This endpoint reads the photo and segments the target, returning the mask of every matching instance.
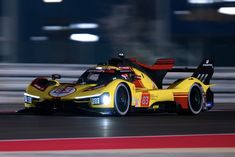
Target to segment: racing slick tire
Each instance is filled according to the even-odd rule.
[[[125,84],[121,83],[116,87],[116,88],[114,96],[114,102],[115,114],[118,115],[123,116],[127,114],[130,108],[131,101],[131,97],[130,97],[131,95],[129,91],[127,86]]]
[[[193,84],[190,89],[188,97],[189,113],[192,115],[196,115],[200,113],[203,108],[204,101],[203,97],[203,93],[201,87],[197,84]]]

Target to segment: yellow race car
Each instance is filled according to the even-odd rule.
[[[192,76],[187,78],[177,80],[166,88],[162,89],[162,81],[168,71],[173,71],[177,72],[189,70],[187,69],[173,69],[174,59],[159,59],[151,66],[139,62],[135,59],[131,58],[125,58],[123,54],[119,54],[119,58],[112,58],[107,63],[98,65],[85,71],[75,83],[62,83],[58,80],[61,76],[57,74],[52,75],[52,78],[44,78],[40,77],[35,79],[27,88],[24,94],[24,105],[26,110],[35,110],[44,112],[59,111],[64,111],[62,112],[81,110],[96,112],[103,114],[127,115],[128,113],[140,110],[164,112],[176,112],[182,114],[189,114],[198,115],[201,111],[210,109],[214,106],[213,97],[213,93],[209,87],[213,86],[209,83],[214,71],[213,67],[213,63],[209,58],[203,61],[194,72]]]

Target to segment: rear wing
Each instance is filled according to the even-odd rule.
[[[168,72],[193,72],[192,77],[194,77],[198,79],[204,83],[204,84],[209,85],[214,72],[214,62],[210,59],[204,59],[197,68],[174,68]]]

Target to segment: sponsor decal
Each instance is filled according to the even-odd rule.
[[[68,86],[66,87],[60,87],[53,90],[49,93],[51,96],[56,97],[61,97],[66,96],[75,92],[76,89],[73,87]]]
[[[141,99],[141,107],[148,107],[150,102],[150,94],[148,93],[143,93]]]
[[[206,63],[202,65],[205,67],[213,67],[213,64],[209,63],[209,60],[206,60]]]
[[[213,65],[211,64],[203,64],[204,67],[213,67]]]

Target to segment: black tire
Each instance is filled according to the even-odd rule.
[[[116,87],[116,88],[114,96],[114,104],[115,112],[118,116],[119,115],[123,116],[127,114],[130,108],[131,100],[130,93],[127,86],[125,84],[121,83]]]
[[[196,115],[200,113],[203,107],[204,102],[202,89],[201,88],[198,84],[193,84],[190,89],[188,97],[189,113],[193,115]]]

